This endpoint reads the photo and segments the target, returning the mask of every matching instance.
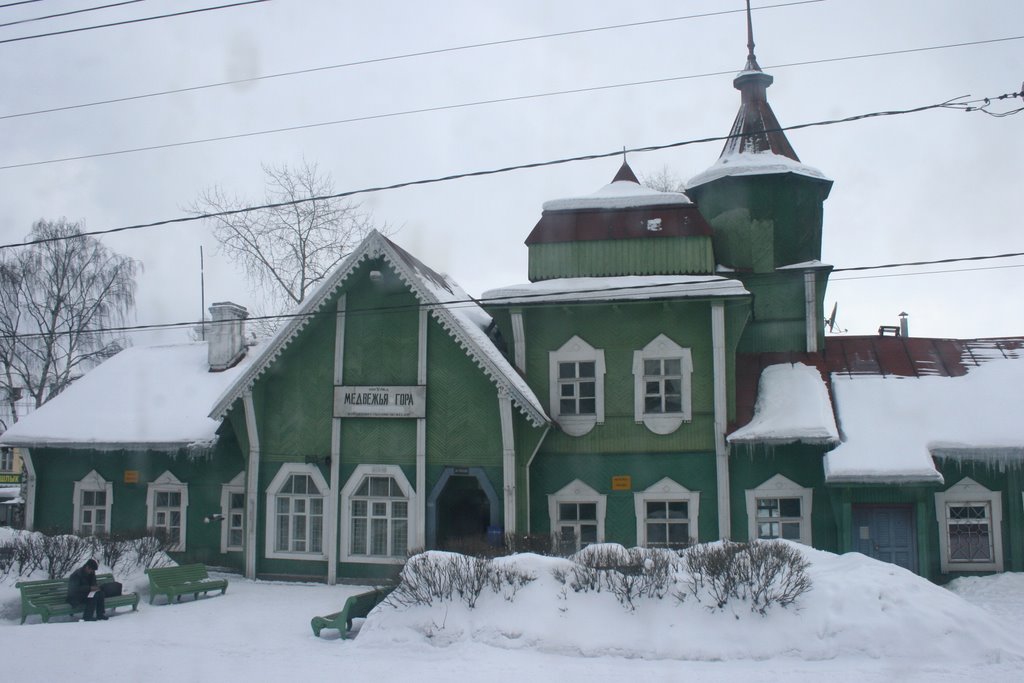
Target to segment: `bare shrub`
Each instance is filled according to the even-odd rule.
[[[89,538],[66,534],[61,534],[49,536],[44,534],[34,534],[24,539],[25,543],[29,546],[27,555],[31,558],[28,563],[34,566],[32,570],[40,569],[46,572],[48,578],[52,579],[63,578],[82,565],[92,552],[92,543]]]
[[[778,542],[754,542],[747,547],[748,560],[745,567],[751,608],[763,615],[774,605],[786,607],[792,604],[802,595],[811,589],[811,580],[806,571],[809,564],[799,551],[784,543]]]
[[[575,552],[575,538],[568,553],[558,553],[558,544],[551,534],[529,534],[507,533],[505,537],[505,546],[508,554],[529,553],[545,556],[567,556]]]
[[[146,569],[166,565],[166,553],[174,544],[167,534],[160,530],[152,529],[145,531],[139,531],[126,534],[125,539],[127,547],[126,552],[126,558],[134,558],[130,565],[126,562],[125,570]]]
[[[511,601],[519,589],[533,580],[533,576],[513,566],[497,566],[488,558],[475,557],[448,553],[426,553],[409,558],[400,575],[401,581],[385,600],[393,606],[432,605],[436,602],[442,602],[460,599],[470,608],[474,608],[485,587]]]
[[[751,610],[763,615],[775,604],[786,608],[811,588],[811,580],[807,572],[808,563],[798,551],[785,543],[775,541],[767,542],[755,541],[751,543],[729,543],[698,545],[687,550],[684,555],[684,562],[688,577],[685,584],[689,593],[677,593],[676,597],[682,602],[689,594],[700,602],[707,601],[712,609],[722,609],[732,600],[749,601]]]

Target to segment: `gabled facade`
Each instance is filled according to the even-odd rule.
[[[388,578],[415,549],[453,547],[465,539],[499,541],[504,533],[540,535],[569,551],[597,541],[670,548],[719,539],[784,538],[834,552],[859,551],[936,580],[970,572],[1024,570],[1024,434],[1010,409],[1024,380],[1023,340],[931,340],[902,337],[825,337],[822,308],[830,267],[820,261],[824,205],[833,181],[799,160],[766,100],[771,78],[758,67],[751,38],[746,65],[734,81],[742,103],[719,161],[691,180],[686,194],[645,189],[626,163],[594,194],[548,201],[527,240],[529,281],[485,292],[480,303],[383,235],[372,233],[272,338],[253,348],[240,345],[243,308],[219,304],[218,334],[210,344],[125,350],[0,438],[25,452],[28,525],[100,533],[155,527],[172,539],[177,557],[240,569],[248,576],[335,580]]]

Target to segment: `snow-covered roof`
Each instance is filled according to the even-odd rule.
[[[355,250],[303,303],[285,325],[268,342],[246,371],[224,390],[209,413],[211,417],[221,419],[232,405],[277,358],[364,259],[383,257],[417,298],[495,384],[507,392],[516,406],[535,425],[551,423],[542,405],[525,381],[483,332],[492,319],[452,279],[436,272],[374,230],[363,241]]]
[[[499,305],[578,301],[607,301],[682,298],[732,297],[750,294],[739,280],[709,275],[691,276],[673,275],[669,276],[630,276],[559,278],[503,287],[487,291],[482,296],[482,303]]]
[[[543,203],[543,211],[619,209],[659,206],[688,206],[693,204],[684,193],[658,191],[627,180],[615,180],[589,195],[551,200]]]
[[[728,441],[732,443],[755,443],[780,444],[796,442],[833,444],[840,441],[827,388],[821,374],[816,368],[800,363],[785,363],[766,367],[760,376],[754,417],[750,422],[728,436]]]
[[[828,269],[834,268],[833,266],[822,262],[813,258],[812,260],[778,267],[777,270],[805,270]]]
[[[692,188],[726,176],[745,176],[790,173],[828,181],[828,177],[818,169],[781,155],[766,151],[755,153],[744,152],[740,153],[724,154],[708,169],[687,181],[686,188]]]
[[[892,376],[833,374],[831,381],[844,442],[825,456],[825,473],[827,482],[943,482],[934,465],[932,456],[940,452],[949,458],[974,453],[984,460],[989,453],[1000,457],[1024,453],[1024,423],[1019,419],[1020,392],[1024,382],[1024,359],[998,358],[967,368],[967,375],[956,377],[928,376],[916,378]]]
[[[207,342],[132,347],[124,350],[87,373],[55,398],[21,419],[0,437],[0,443],[13,446],[87,447],[97,449],[122,449],[141,448],[172,451],[187,446],[204,447],[213,443],[219,422],[206,416],[214,401],[249,365],[254,354],[252,349],[236,366],[221,372],[209,372]]]

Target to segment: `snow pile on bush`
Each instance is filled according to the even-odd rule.
[[[951,655],[983,663],[1019,658],[1024,663],[1024,650],[1005,623],[946,590],[901,568],[853,553],[840,556],[785,542],[792,555],[788,568],[801,564],[811,587],[785,603],[776,599],[771,610],[752,595],[750,567],[733,567],[734,587],[712,586],[708,576],[727,577],[730,572],[714,571],[701,577],[699,570],[738,556],[735,544],[708,544],[692,549],[664,571],[658,568],[658,552],[604,544],[569,559],[525,554],[496,558],[488,563],[506,579],[487,579],[486,561],[434,551],[412,558],[405,572],[425,591],[424,576],[429,574],[452,589],[423,602],[410,598],[409,587],[401,588],[369,616],[358,637],[360,647],[391,648],[423,643],[444,646],[470,641],[508,649],[528,648],[550,653],[716,661],[786,656],[808,660],[858,657],[945,661]],[[800,573],[785,570],[766,586],[792,586]],[[616,556],[620,570],[603,568],[597,559]],[[466,568],[473,569],[474,581],[450,578]],[[620,569],[639,559],[640,569],[632,574]],[[658,573],[669,574],[662,584]]]

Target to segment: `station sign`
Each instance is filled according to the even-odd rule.
[[[426,386],[336,386],[334,397],[334,417],[425,418],[425,406]]]

